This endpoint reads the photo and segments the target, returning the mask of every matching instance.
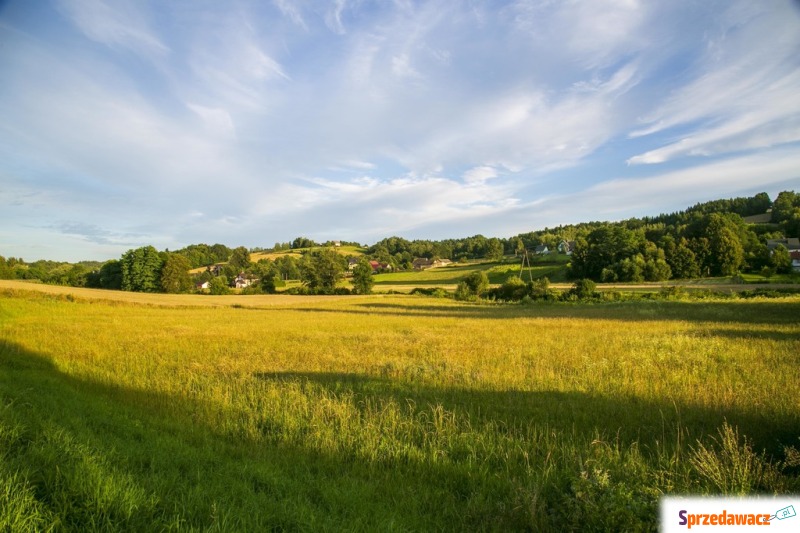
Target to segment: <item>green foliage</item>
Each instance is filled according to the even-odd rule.
[[[509,276],[499,288],[494,293],[496,299],[508,301],[518,301],[525,297],[528,293],[528,285],[517,276]]]
[[[279,274],[283,280],[293,280],[300,279],[300,275],[299,262],[294,256],[284,255],[275,259],[274,262]]]
[[[779,193],[774,202],[772,208],[772,221],[776,223],[780,223],[788,221],[793,217],[796,208],[800,208],[800,195],[799,195],[793,191],[784,191]]]
[[[709,219],[707,229],[710,251],[710,268],[713,275],[730,276],[738,272],[744,261],[744,251],[734,225],[729,219],[713,213]]]
[[[6,259],[0,255],[0,279],[13,279],[16,277],[14,272],[12,268],[8,265]]]
[[[232,250],[226,246],[221,244],[215,244],[210,246],[206,244],[198,244],[196,245],[190,245],[182,249],[175,252],[186,257],[192,268],[197,268],[203,266],[209,266],[218,263],[226,262],[232,254]]]
[[[454,299],[461,301],[468,301],[476,299],[476,295],[472,292],[470,288],[466,282],[462,281],[463,282],[459,282],[454,293]]]
[[[219,276],[215,277],[210,281],[209,290],[210,294],[215,295],[226,295],[232,293],[227,279],[223,274]]]
[[[234,249],[228,262],[231,267],[238,272],[246,270],[250,265],[250,254],[247,248],[241,246]]]
[[[579,299],[590,299],[596,297],[596,286],[594,282],[590,279],[586,278],[576,281],[570,292]]]
[[[372,267],[366,257],[362,257],[356,266],[353,270],[352,284],[356,294],[370,294],[374,283]]]
[[[487,247],[486,258],[492,261],[500,261],[504,254],[504,250],[503,243],[499,239],[495,238],[490,238],[487,243]]]
[[[121,283],[122,290],[140,292],[159,292],[161,288],[160,283],[160,275],[162,267],[162,261],[160,256],[154,247],[150,246],[146,246],[136,249],[130,250],[123,255],[120,261],[122,278]]]
[[[343,272],[345,268],[345,259],[333,249],[322,249],[305,254],[299,265],[300,275],[301,281],[313,292],[332,293],[337,283],[343,276]]]
[[[110,260],[102,265],[96,274],[90,276],[87,285],[91,287],[115,290],[121,290],[122,286],[122,262],[118,260]]]
[[[162,291],[166,293],[182,293],[189,292],[193,287],[192,279],[189,274],[190,264],[188,260],[185,256],[178,254],[170,254],[165,262],[161,272],[161,277],[160,281]]]
[[[478,270],[471,273],[465,277],[464,282],[471,294],[479,297],[487,291],[489,287],[489,281],[486,272],[482,270]]]
[[[792,261],[788,249],[782,245],[778,245],[772,252],[770,264],[775,268],[775,272],[785,274],[792,272]]]
[[[314,241],[304,237],[297,237],[292,241],[291,246],[292,249],[301,249],[317,247],[319,245]]]
[[[698,440],[696,446],[691,448],[689,460],[698,474],[713,487],[714,491],[726,495],[746,495],[754,493],[773,490],[782,483],[779,469],[767,459],[763,453],[759,454],[754,451],[750,442],[745,438],[740,437],[738,430],[732,427],[726,422],[718,431],[718,437],[712,439],[714,444],[708,447]]]

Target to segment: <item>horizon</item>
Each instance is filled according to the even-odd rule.
[[[196,2],[115,2],[113,8],[101,0],[56,0],[38,3],[13,0],[0,4],[0,173],[0,254],[26,260],[105,261],[144,244],[170,250],[201,243],[268,248],[296,237],[368,243],[389,237],[439,240],[477,235],[500,238],[587,221],[617,221],[675,212],[712,200],[799,189],[800,177],[800,8],[789,0],[754,5],[746,1],[651,5],[634,0],[611,0],[581,4],[511,1],[487,7],[456,2],[250,2],[198,8]]]

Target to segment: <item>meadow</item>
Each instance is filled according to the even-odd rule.
[[[334,297],[151,295],[30,286],[0,281],[0,530],[336,531],[649,530],[656,528],[658,498],[665,494],[787,493],[800,491],[800,366],[800,298],[514,305],[462,303],[419,296],[387,295]]]
[[[519,277],[522,269],[521,278],[525,281],[547,277],[552,281],[564,281],[566,272],[565,260],[568,256],[548,256],[550,260],[534,259],[529,266],[522,268],[519,262],[470,262],[462,264],[456,263],[446,266],[417,271],[413,270],[378,274],[374,276],[375,285],[376,289],[392,289],[396,287],[421,287],[432,286],[453,287],[474,271],[485,271],[491,284],[501,284],[509,277]]]

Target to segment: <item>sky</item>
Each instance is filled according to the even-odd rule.
[[[144,244],[174,250],[197,242],[264,248],[299,237],[372,243],[389,236],[436,239],[472,236],[505,237],[564,224],[670,213],[702,201],[800,189],[800,2],[789,0],[599,0],[463,1],[363,0],[152,0],[0,0],[0,256],[69,261],[111,259]]]

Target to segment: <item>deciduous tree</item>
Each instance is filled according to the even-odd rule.
[[[369,262],[365,257],[362,257],[356,266],[353,270],[353,277],[352,282],[354,290],[357,294],[370,294],[374,283],[372,267]]]

